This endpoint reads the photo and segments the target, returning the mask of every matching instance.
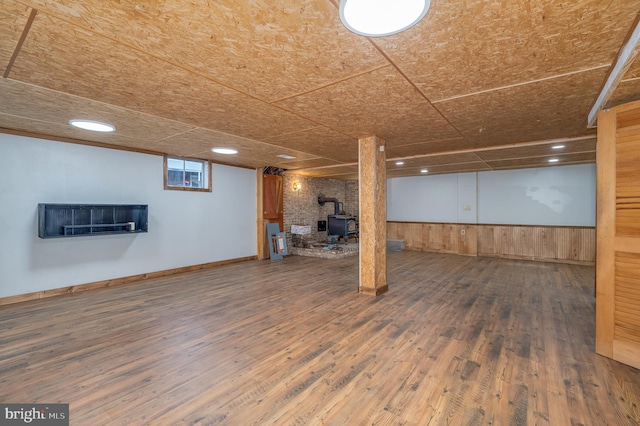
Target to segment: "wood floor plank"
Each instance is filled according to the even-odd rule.
[[[388,253],[388,294],[375,298],[358,293],[358,258],[334,260],[290,256],[279,262],[253,261],[227,265],[110,288],[0,306],[0,402],[70,403],[71,425],[188,425],[200,424],[223,425],[511,425],[640,425],[640,371],[595,354],[594,267],[408,251]]]

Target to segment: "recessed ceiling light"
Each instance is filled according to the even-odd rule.
[[[297,157],[285,154],[280,154],[276,156],[279,158],[286,159],[294,159]]]
[[[555,145],[550,148],[554,149],[562,149],[566,146],[564,145]]]
[[[430,4],[430,0],[341,0],[339,11],[341,20],[347,29],[359,35],[374,37],[388,36],[406,30],[420,21],[428,11]]]
[[[105,123],[91,120],[77,119],[73,119],[69,121],[72,126],[86,130],[94,131],[99,132],[112,132],[116,130],[115,126]]]
[[[559,159],[555,158],[551,158],[553,159],[549,159],[548,162],[553,163],[559,162]]]
[[[222,147],[216,147],[211,149],[214,153],[226,155],[233,155],[238,153],[239,152],[235,149]]]
[[[398,166],[404,165],[404,162],[402,161],[397,161],[396,160],[395,165]]]
[[[428,169],[422,169],[421,168],[420,173],[428,173]]]

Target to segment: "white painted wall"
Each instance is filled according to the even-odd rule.
[[[482,172],[478,172],[478,222],[486,224],[519,224],[573,226],[595,226],[596,194],[596,173],[595,164],[587,164],[529,169]]]
[[[392,221],[496,224],[517,224],[563,226],[595,226],[596,190],[596,170],[593,164],[526,169],[399,178],[392,178],[387,180],[387,220]]]
[[[458,195],[457,212],[457,223],[476,223],[477,219],[477,173],[459,173],[457,176],[457,191]]]
[[[0,177],[0,298],[9,296],[217,261],[256,255],[256,171],[213,164],[213,191],[209,193],[163,190],[163,158],[157,156],[0,134],[0,162],[3,166]],[[149,233],[46,239],[37,237],[37,203],[118,204],[149,204]]]
[[[420,222],[456,222],[458,198],[457,189],[457,175],[453,174],[441,175],[393,178],[387,179],[387,221]]]

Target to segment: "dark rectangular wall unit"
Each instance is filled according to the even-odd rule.
[[[83,236],[113,234],[126,234],[148,232],[148,205],[112,204],[97,205],[81,204],[48,204],[40,203],[38,207],[38,237],[43,238],[49,238]]]

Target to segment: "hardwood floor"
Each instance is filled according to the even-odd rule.
[[[404,251],[388,253],[388,293],[376,298],[357,294],[358,259],[354,257],[334,260],[290,256],[279,262],[251,261],[111,288],[0,307],[0,402],[70,403],[71,425],[174,425],[179,424],[278,425],[623,425],[640,425],[640,371],[594,354],[594,267]]]

